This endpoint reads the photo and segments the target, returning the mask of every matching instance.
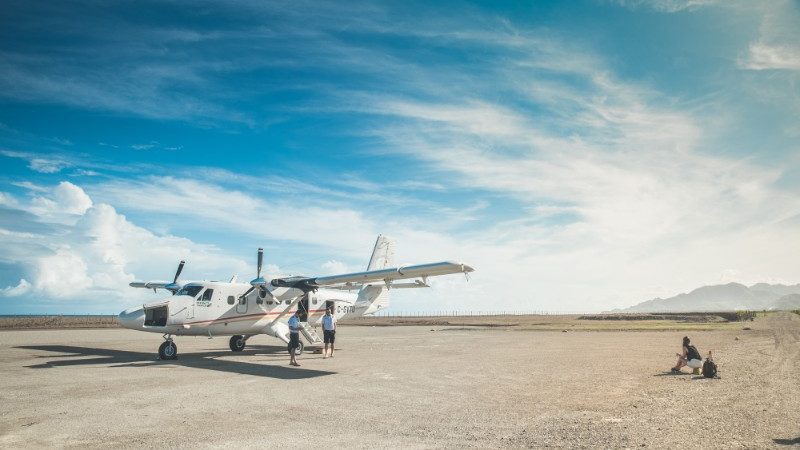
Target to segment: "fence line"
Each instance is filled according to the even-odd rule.
[[[449,310],[439,310],[435,311],[380,311],[372,315],[356,317],[355,319],[377,317],[385,317],[389,318],[396,317],[422,318],[427,317],[443,317],[500,316],[512,316],[535,315],[550,316],[554,315],[581,314],[573,312],[557,312],[542,310],[491,310],[471,311]]]

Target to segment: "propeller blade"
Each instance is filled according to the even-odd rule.
[[[251,286],[247,291],[240,296],[240,298],[245,297],[251,292],[255,289],[255,286]]]
[[[263,259],[263,248],[258,248],[257,270],[257,278],[261,278],[261,274]]]
[[[185,264],[185,261],[181,260],[178,267],[177,271],[174,278],[173,283],[176,283],[178,278],[180,275],[182,271]]]

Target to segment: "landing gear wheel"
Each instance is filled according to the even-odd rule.
[[[172,360],[177,359],[177,346],[171,341],[164,341],[159,348],[159,358],[162,360]]]
[[[242,335],[235,335],[231,337],[229,343],[230,349],[235,352],[240,352],[245,348],[246,342]]]
[[[295,351],[295,355],[297,356],[302,355],[304,348],[304,344],[302,340],[301,341],[300,339],[299,344]]]

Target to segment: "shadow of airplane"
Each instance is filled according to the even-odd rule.
[[[773,439],[773,443],[780,445],[800,445],[800,436],[797,437],[793,439],[783,439],[777,438]]]
[[[45,355],[40,357],[53,359],[43,363],[27,366],[32,369],[44,369],[58,367],[94,365],[109,365],[113,367],[141,367],[173,365],[202,369],[281,379],[303,379],[336,374],[336,372],[260,364],[217,358],[232,355],[231,351],[211,351],[181,354],[178,360],[158,360],[153,353],[146,353],[120,350],[59,345],[32,345],[30,346],[19,346],[14,348],[60,353],[60,355]],[[258,346],[236,353],[236,355],[253,355],[267,353],[273,354],[286,353],[285,347],[267,346]],[[95,358],[76,359],[76,357],[91,357]]]

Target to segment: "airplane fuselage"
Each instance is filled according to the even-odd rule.
[[[321,289],[304,297],[292,306],[291,301],[303,293],[293,288],[269,287],[271,296],[257,289],[242,297],[252,287],[248,284],[204,281],[187,284],[175,295],[123,311],[118,318],[121,325],[127,328],[149,332],[172,335],[219,336],[268,334],[283,339],[288,328],[281,324],[299,308],[306,314],[300,319],[312,326],[320,325],[326,308],[332,307],[337,319],[363,314],[369,306],[357,306],[357,294],[339,290]]]

